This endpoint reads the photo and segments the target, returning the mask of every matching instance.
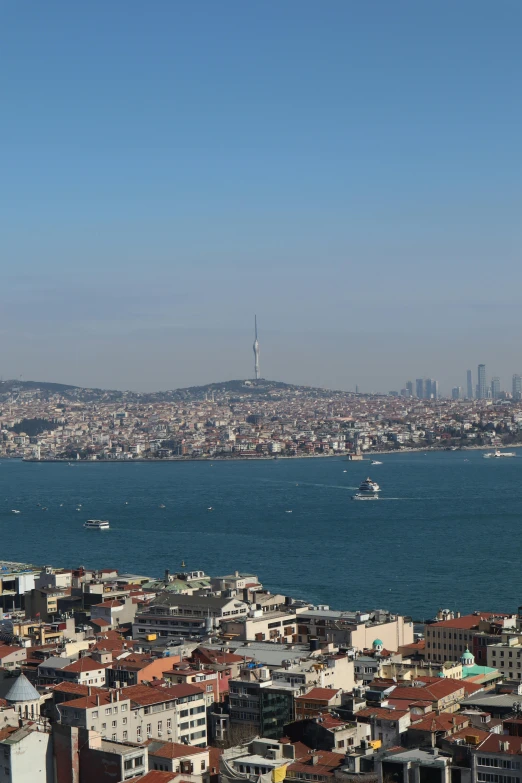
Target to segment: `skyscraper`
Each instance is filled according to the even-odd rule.
[[[416,397],[420,399],[423,399],[425,395],[425,384],[424,379],[420,378],[422,379],[416,379]]]
[[[522,399],[522,376],[518,374],[514,374],[512,378],[512,393],[513,399],[518,400]]]
[[[452,390],[452,398],[453,400],[457,400],[461,399],[462,394],[462,390],[461,387],[454,387]]]
[[[500,381],[499,377],[493,377],[491,383],[491,395],[494,400],[499,399],[500,397]]]
[[[409,397],[413,397],[413,385],[412,381],[407,381],[405,386],[407,393]]]
[[[485,364],[478,364],[478,376],[477,393],[478,399],[486,399],[487,395],[486,384],[486,368]]]
[[[467,370],[467,398],[469,399],[473,399],[473,387],[472,376],[472,372],[471,370]]]
[[[439,384],[437,380],[431,379],[431,398],[435,400],[439,399]]]
[[[260,371],[259,360],[259,345],[257,333],[257,317],[255,314],[255,338],[253,348],[255,363],[254,367],[255,373],[255,379],[258,380]]]

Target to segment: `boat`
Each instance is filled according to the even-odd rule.
[[[16,514],[22,513],[20,511],[20,510],[13,509],[12,508],[11,513]]]
[[[361,484],[357,493],[353,497],[352,495],[352,500],[374,500],[378,499],[378,494],[380,491],[379,485],[368,477]]]
[[[100,520],[92,519],[86,521],[84,525],[85,528],[104,530],[109,529],[110,527],[109,521],[105,520]]]
[[[375,460],[371,460],[371,465],[381,465],[384,464],[380,461]]]
[[[159,508],[164,508],[166,507],[165,504],[161,504],[160,503]]]
[[[514,452],[500,452],[498,449],[493,452],[490,452],[483,455],[483,458],[495,458],[512,457],[516,457],[516,453]]]

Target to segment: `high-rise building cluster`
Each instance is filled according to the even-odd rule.
[[[407,381],[404,389],[401,390],[401,396],[410,397],[416,397],[419,399],[438,399],[440,395],[439,392],[439,384],[437,380],[430,378],[420,378],[415,380],[415,387],[412,381]]]

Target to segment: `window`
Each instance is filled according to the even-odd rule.
[[[117,727],[117,721],[115,720],[112,721],[112,726],[113,728]]]
[[[117,733],[113,733],[112,735],[112,739],[113,741],[117,741]]]
[[[203,772],[206,768],[206,763],[204,759],[202,762],[201,760],[201,769]]]
[[[123,731],[123,739],[124,741],[128,739],[128,733],[127,731]]]
[[[122,704],[121,707],[121,712],[123,712],[127,711],[127,706],[126,704]]]
[[[168,718],[166,723],[167,727],[167,729],[171,729],[172,725],[172,719]]]
[[[132,760],[125,760],[124,763],[124,770],[127,771],[131,769],[132,769]]]
[[[98,711],[96,710],[95,709],[92,713],[92,718],[94,719],[98,718]]]
[[[146,725],[146,732],[147,734],[151,734],[152,732],[151,725],[150,723]]]
[[[162,721],[158,721],[157,728],[158,732],[162,731]]]
[[[105,715],[111,715],[112,713],[112,707],[111,709],[110,707],[105,709]]]
[[[116,714],[117,714],[118,710],[118,708],[116,705],[113,709],[113,713]]]
[[[125,725],[127,724],[127,717],[124,717],[122,720],[122,724]]]
[[[105,730],[106,728],[106,723],[102,723],[102,730]]]
[[[134,759],[134,767],[138,767],[143,766],[144,761],[144,757],[143,756],[139,756]]]
[[[208,692],[212,692],[213,690],[213,686],[211,685],[207,685],[206,687],[206,691]]]

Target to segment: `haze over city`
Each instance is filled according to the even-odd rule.
[[[90,2],[87,7],[53,0],[44,4],[3,4],[4,114],[2,132],[2,376],[147,391],[253,376],[253,319],[258,314],[262,377],[340,389],[385,392],[424,376],[438,379],[442,394],[466,383],[466,370],[482,363],[510,391],[512,374],[522,372],[519,306],[521,177],[519,76],[522,63],[519,34],[522,12],[519,2],[364,2],[289,0],[283,4],[202,1],[195,4]]]

